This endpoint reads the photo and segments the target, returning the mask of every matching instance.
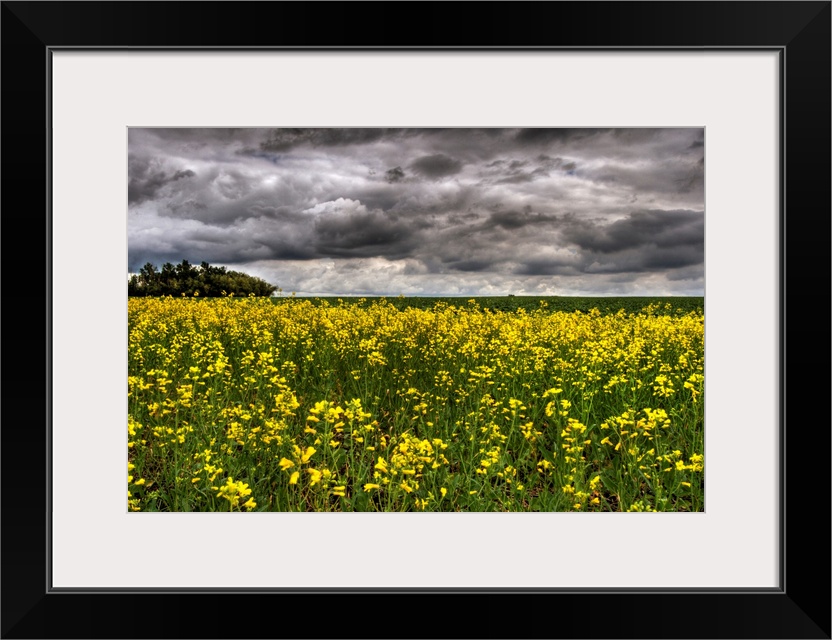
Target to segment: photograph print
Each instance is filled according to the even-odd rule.
[[[654,128],[129,128],[128,133],[128,320],[127,511],[143,512],[704,512],[704,127]]]

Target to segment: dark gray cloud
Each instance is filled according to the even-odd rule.
[[[386,171],[386,178],[388,183],[398,182],[404,179],[405,174],[401,167],[398,166],[393,168]]]
[[[628,216],[610,223],[600,223],[591,219],[581,219],[568,215],[562,222],[562,235],[565,240],[587,250],[600,253],[611,253],[628,249],[655,246],[670,249],[675,249],[684,246],[697,247],[704,251],[704,217],[703,212],[679,210],[663,211],[657,210],[631,212]]]
[[[429,178],[439,178],[459,173],[463,167],[460,161],[440,153],[420,157],[411,163],[410,167],[422,175]]]
[[[367,129],[145,129],[129,129],[128,187],[129,269],[134,271],[146,262],[208,261],[255,273],[288,291],[347,294],[444,293],[454,295],[513,293],[633,294],[678,293],[702,295],[704,271],[704,130],[695,128],[593,129]]]
[[[499,184],[517,184],[529,182],[540,179],[550,178],[553,172],[561,171],[573,176],[577,166],[574,161],[567,161],[559,157],[552,158],[543,153],[532,160],[504,159],[499,159],[487,164],[481,173],[484,183]]]
[[[312,235],[309,241],[316,252],[316,257],[369,257],[380,256],[390,259],[406,257],[418,239],[418,233],[425,228],[425,220],[408,220],[376,210],[369,210],[357,201],[340,199],[336,201],[317,206],[309,212],[314,219]]]
[[[320,146],[336,146],[358,144],[366,144],[380,140],[386,137],[394,137],[401,135],[398,131],[380,128],[302,128],[300,129],[275,129],[270,131],[267,139],[260,143],[260,149],[264,151],[287,151],[301,145]]]
[[[163,168],[159,163],[149,159],[130,157],[128,161],[129,172],[128,187],[128,203],[136,203],[155,198],[164,187],[183,178],[193,177],[195,173],[188,169],[181,169],[172,172]]]
[[[527,144],[536,145],[545,145],[573,143],[611,132],[613,130],[607,129],[602,129],[586,128],[582,129],[568,128],[529,128],[525,129],[521,129],[516,132],[515,140],[523,145]]]

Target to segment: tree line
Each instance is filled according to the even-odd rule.
[[[128,281],[128,296],[193,296],[218,297],[227,295],[242,296],[271,296],[278,288],[261,279],[239,272],[228,270],[224,267],[212,266],[203,261],[198,267],[190,264],[186,259],[180,264],[165,263],[159,270],[151,263],[145,264],[138,273],[131,276]]]

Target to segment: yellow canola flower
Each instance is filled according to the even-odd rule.
[[[225,485],[219,486],[217,496],[228,500],[232,508],[239,506],[240,499],[250,495],[252,491],[247,484],[241,481],[235,482],[232,477],[228,477]]]
[[[523,314],[491,312],[461,304],[430,309],[398,308],[381,300],[361,305],[313,305],[302,300],[207,299],[203,288],[199,300],[135,298],[129,299],[129,404],[140,412],[128,423],[130,460],[181,455],[177,449],[207,437],[215,458],[199,457],[179,480],[186,486],[194,475],[206,481],[190,488],[195,508],[209,508],[201,489],[227,482],[209,463],[240,469],[271,464],[286,472],[286,482],[308,486],[313,475],[302,476],[308,465],[346,470],[345,460],[354,454],[364,473],[350,480],[351,492],[367,485],[423,484],[426,491],[395,491],[387,508],[420,508],[414,501],[429,489],[444,497],[439,485],[468,466],[459,463],[465,456],[488,477],[499,474],[514,487],[525,481],[534,496],[542,486],[561,494],[562,508],[572,508],[561,488],[565,483],[590,495],[570,497],[586,509],[602,491],[617,492],[612,478],[592,489],[593,474],[622,459],[665,489],[668,501],[654,504],[654,509],[674,509],[672,487],[684,495],[691,492],[679,483],[704,473],[704,461],[687,448],[698,436],[680,441],[679,430],[700,431],[703,395],[703,314],[682,318],[663,314],[660,306],[650,313],[574,314],[548,310]],[[339,390],[314,387],[302,370],[339,362],[361,380],[376,384],[377,399],[348,400]],[[368,356],[375,351],[390,359],[390,369],[369,370]],[[538,446],[525,447],[526,460],[518,459],[516,436]],[[459,406],[451,425],[443,425],[444,406]],[[330,496],[339,475],[318,482]],[[686,416],[675,429],[665,431],[670,415]],[[451,445],[445,453],[436,440],[446,429]],[[625,511],[635,498],[614,501],[611,506]],[[663,455],[676,448],[685,450],[685,458]],[[401,424],[391,418],[398,407],[405,417]],[[180,430],[183,418],[193,423],[194,430]],[[293,506],[304,504],[298,491],[293,491]],[[499,461],[491,463],[490,449],[498,448]],[[146,473],[137,461],[133,480]],[[516,477],[507,470],[511,463],[521,468]],[[156,497],[157,507],[174,508]],[[585,431],[569,415],[585,421]],[[315,398],[327,397],[329,402],[315,404]],[[240,507],[253,497],[238,498]],[[233,437],[224,442],[233,424]],[[304,452],[321,447],[313,456]]]
[[[370,491],[374,489],[376,489],[376,490],[380,488],[380,485],[375,483],[366,483],[363,488],[364,488],[364,491]]]

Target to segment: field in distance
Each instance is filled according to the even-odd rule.
[[[585,313],[597,308],[602,314],[615,313],[622,310],[628,313],[638,313],[651,307],[663,313],[684,314],[694,311],[704,312],[704,296],[630,297],[583,297],[561,296],[510,296],[446,297],[414,296],[380,297],[307,297],[297,299],[309,300],[315,304],[325,303],[336,306],[340,303],[367,306],[377,301],[383,300],[400,310],[407,308],[432,309],[438,302],[448,306],[465,307],[473,306],[471,302],[483,310],[502,311],[514,311],[521,309],[529,311],[544,308],[550,311],[571,312],[579,311]],[[286,298],[277,297],[272,299],[277,302]]]

